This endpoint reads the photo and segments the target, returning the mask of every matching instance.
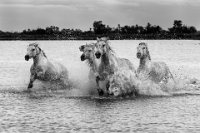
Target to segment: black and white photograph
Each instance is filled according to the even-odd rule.
[[[200,14],[200,0],[0,0],[0,132],[6,133],[108,133],[200,133]]]

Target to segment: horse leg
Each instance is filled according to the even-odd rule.
[[[30,90],[30,88],[34,87],[33,86],[33,82],[34,82],[36,78],[34,74],[31,74],[30,79],[30,81],[27,89]]]
[[[99,96],[103,96],[104,94],[103,90],[99,89],[97,89]]]
[[[98,87],[97,91],[98,91],[99,96],[103,96],[104,94],[103,90],[101,89],[100,89],[99,85],[100,77],[98,75],[96,78],[96,82]]]
[[[107,85],[106,83],[106,88],[107,94],[109,94],[110,82],[108,81]]]
[[[138,90],[137,92],[135,85],[134,88],[134,89],[132,93],[134,93],[130,95],[132,96],[133,94],[135,96],[139,96]]]

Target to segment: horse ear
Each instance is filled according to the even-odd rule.
[[[97,42],[99,42],[101,40],[98,36],[97,38]]]
[[[34,43],[34,46],[37,47],[38,47],[38,43]]]
[[[84,49],[85,45],[81,45],[79,48],[80,51],[82,52]]]

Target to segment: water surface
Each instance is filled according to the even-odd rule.
[[[27,46],[31,41],[1,41],[0,44],[0,116],[0,132],[154,132],[200,132],[199,116],[200,108],[200,97],[198,88],[193,89],[187,88],[188,90],[180,95],[174,95],[166,97],[160,96],[144,96],[136,98],[120,99],[115,99],[101,98],[90,92],[94,90],[92,84],[88,84],[87,75],[88,77],[88,68],[86,63],[80,61],[80,53],[78,48],[80,45],[90,41],[39,41],[41,47],[46,53],[48,58],[61,62],[67,67],[70,73],[70,78],[75,86],[74,90],[69,91],[61,90],[48,90],[49,83],[35,82],[34,93],[28,93],[25,91],[28,84],[30,73],[29,71],[32,61],[26,62],[24,58]],[[196,78],[200,79],[200,41],[179,41],[155,41],[146,41],[149,45],[150,52],[152,59],[156,61],[165,61],[169,66],[173,74],[181,78]],[[118,56],[127,58],[133,62],[137,69],[139,61],[136,57],[136,47],[140,41],[111,41],[111,45],[116,52]]]

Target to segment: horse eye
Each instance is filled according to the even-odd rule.
[[[145,47],[142,48],[145,49]]]
[[[105,43],[104,45],[101,46],[105,47]]]
[[[32,49],[33,52],[35,49]]]

